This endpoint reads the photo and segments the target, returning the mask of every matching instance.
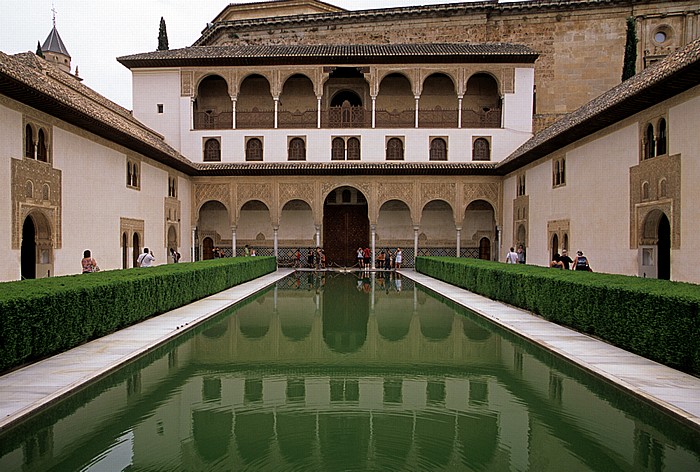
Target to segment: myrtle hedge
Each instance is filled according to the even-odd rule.
[[[244,258],[226,258],[190,263],[183,263],[125,270],[106,271],[89,274],[0,283],[0,372],[37,359],[61,352],[153,316],[160,314],[276,270],[275,257],[248,257]]]
[[[430,276],[490,298],[530,311],[548,320],[596,337],[618,347],[674,368],[696,375],[700,374],[700,285],[620,275],[561,270],[518,264],[513,265],[475,259],[439,257],[419,257],[416,261],[416,270]]]

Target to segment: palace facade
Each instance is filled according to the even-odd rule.
[[[382,250],[402,248],[405,266],[412,266],[415,255],[447,255],[502,260],[510,246],[524,245],[528,263],[546,265],[562,249],[583,250],[596,271],[700,282],[700,266],[692,262],[700,225],[693,196],[700,149],[700,50],[697,11],[692,2],[625,1],[474,3],[349,12],[319,1],[286,0],[227,6],[192,47],[126,56],[117,59],[132,71],[134,111],[125,110],[83,86],[75,76],[30,53],[0,57],[0,128],[4,141],[0,179],[6,183],[0,216],[12,231],[0,236],[4,256],[0,276],[5,280],[78,272],[83,249],[91,249],[103,269],[130,268],[145,245],[153,250],[159,263],[168,262],[168,250],[175,247],[187,260],[211,257],[215,248],[241,256],[245,246],[289,264],[295,251],[323,246],[331,266],[352,266],[357,247],[370,247],[375,257]],[[634,15],[639,37],[636,76],[620,84],[627,19]],[[597,50],[589,51],[596,35]]]

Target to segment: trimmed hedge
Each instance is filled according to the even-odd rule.
[[[674,368],[693,374],[700,374],[700,285],[620,275],[559,270],[535,266],[502,263],[464,258],[432,257],[420,257],[415,260],[417,271],[492,299],[525,309],[551,321],[599,338],[613,345]]]
[[[148,318],[169,311],[236,285],[277,270],[275,257],[243,258],[225,258],[199,262],[164,265],[148,268],[107,271],[89,274],[0,283],[0,372],[37,359],[64,351],[90,340],[100,337]]]

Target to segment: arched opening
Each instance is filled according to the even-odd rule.
[[[133,235],[132,254],[132,267],[138,267],[138,258],[140,254],[141,250],[140,249],[140,239],[139,234],[135,232]]]
[[[35,157],[35,148],[33,132],[31,125],[27,124],[25,128],[25,157],[32,159]]]
[[[387,141],[386,150],[386,160],[404,160],[404,148],[403,141],[398,138],[391,138]]]
[[[274,234],[270,209],[265,202],[258,200],[249,200],[241,207],[237,227],[237,247],[242,248],[247,244],[251,250],[255,248],[258,255],[262,255],[261,248],[273,249]]]
[[[484,73],[477,73],[470,77],[467,83],[467,89],[463,99],[462,126],[469,128],[501,128],[501,101],[497,82],[491,75]]]
[[[657,275],[659,279],[670,280],[671,240],[671,236],[670,223],[665,214],[662,214],[658,224],[657,231],[658,271]]]
[[[434,161],[447,161],[447,144],[445,140],[441,138],[436,138],[431,141],[430,146],[430,151],[429,160]]]
[[[216,244],[219,244],[222,235],[230,234],[230,220],[228,211],[224,204],[215,200],[211,200],[204,203],[199,210],[198,227],[197,229],[201,239],[202,258],[206,260],[213,257],[212,250]],[[211,246],[204,246],[208,244]]]
[[[262,141],[257,138],[250,138],[246,143],[246,161],[263,161],[263,148]]]
[[[443,73],[435,73],[426,78],[423,84],[423,89],[420,96],[419,115],[419,126],[424,127],[451,128],[456,128],[458,124],[458,100],[453,81],[449,76]]]
[[[378,215],[376,231],[376,243],[378,250],[388,250],[393,253],[399,247],[407,249],[402,251],[404,260],[404,265],[413,260],[412,255],[406,253],[410,247],[412,249],[414,236],[412,215],[409,206],[404,202],[400,200],[388,200],[381,205]],[[388,253],[386,259],[389,260]]]
[[[411,83],[407,77],[398,73],[391,73],[384,77],[381,82],[376,100],[376,126],[380,128],[415,127],[415,99]]]
[[[128,237],[126,232],[124,232],[121,239],[122,239],[121,243],[122,249],[122,268],[127,270],[128,266]]]
[[[274,101],[272,97],[270,84],[267,78],[258,74],[252,74],[244,79],[240,86],[240,90],[237,101],[236,124],[237,128],[245,129],[266,128],[268,129],[274,127]]]
[[[317,111],[316,113],[317,102],[312,81],[307,76],[300,74],[294,74],[287,79],[283,86],[279,101],[278,124],[279,128],[314,128],[317,124]]]
[[[289,141],[288,148],[288,161],[302,161],[306,160],[306,150],[305,141],[301,138],[293,138]]]
[[[456,247],[456,229],[453,209],[451,205],[445,201],[441,200],[432,200],[424,206],[421,214],[420,225],[420,229],[421,233],[419,237],[420,250],[419,254],[431,256],[450,255],[454,256]]]
[[[280,250],[284,257],[291,259],[295,257],[296,250],[301,248],[315,246],[315,228],[312,208],[306,201],[295,199],[285,203],[280,214],[280,222],[278,234]]]
[[[347,144],[347,160],[361,160],[361,151],[360,140],[357,138],[353,137],[348,139]]]
[[[345,142],[343,138],[337,137],[332,140],[331,160],[345,160]]]
[[[655,156],[655,146],[654,129],[652,124],[648,124],[646,128],[644,142],[644,159],[648,159]]]
[[[327,196],[324,202],[323,219],[323,244],[328,264],[334,264],[342,266],[352,266],[355,262],[357,247],[367,247],[369,242],[369,229],[368,206],[366,198],[362,192],[352,187],[340,187],[331,191]],[[342,198],[344,193],[349,198]]]
[[[36,277],[37,250],[36,243],[36,230],[33,219],[28,216],[24,222],[22,232],[21,255],[21,279],[35,279]]]
[[[656,144],[656,155],[659,156],[663,155],[667,153],[666,121],[663,118],[659,120],[658,127],[658,136]]]
[[[172,225],[168,227],[167,240],[168,255],[170,255],[170,249],[174,249],[176,252],[178,247],[177,232],[176,227]],[[172,261],[175,262],[177,261]]]
[[[205,78],[200,82],[197,92],[197,97],[194,102],[194,129],[227,129],[232,128],[233,119],[232,110],[232,102],[228,92],[228,85],[224,78],[217,75],[213,75]]]
[[[474,200],[466,207],[462,227],[462,244],[467,257],[487,258],[490,260],[498,260],[498,254],[494,252],[493,242],[496,240],[496,227],[495,212],[493,206],[487,200]],[[488,243],[488,250],[486,246]]]
[[[557,234],[554,234],[551,241],[550,260],[549,258],[550,261],[554,260],[554,258],[555,254],[559,254],[559,239]]]
[[[43,129],[39,129],[38,135],[37,150],[37,160],[44,162],[48,162],[48,155],[47,148],[46,137],[45,133]]]
[[[204,153],[203,160],[206,162],[214,162],[221,161],[221,146],[219,140],[214,138],[210,138],[205,141],[204,148]]]
[[[479,259],[487,260],[491,260],[491,244],[489,239],[485,237],[482,237],[479,243]]]
[[[214,244],[212,237],[205,237],[202,242],[202,260],[209,260],[214,258],[213,252]]]

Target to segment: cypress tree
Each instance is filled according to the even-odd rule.
[[[43,58],[45,58],[39,41],[37,41],[37,49],[35,54],[40,57]]]
[[[168,39],[167,35],[166,24],[163,17],[161,17],[160,22],[159,32],[158,39],[158,46],[157,50],[168,50],[169,48]]]
[[[637,46],[637,41],[635,21],[635,17],[627,17],[627,28],[626,41],[623,65],[622,80],[623,82],[636,74]]]

